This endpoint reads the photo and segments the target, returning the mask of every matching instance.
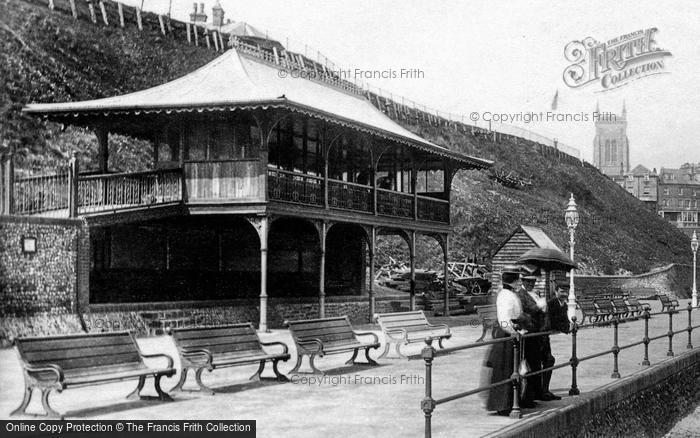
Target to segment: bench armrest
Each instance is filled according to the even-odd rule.
[[[55,364],[45,364],[41,366],[34,366],[24,362],[23,366],[27,373],[51,372],[55,373],[56,381],[55,383],[62,383],[64,379],[64,373],[62,369],[59,365]]]
[[[282,355],[283,354],[288,354],[288,347],[285,343],[281,342],[261,342],[259,343],[263,346],[272,346],[277,345],[282,347],[283,349]]]
[[[162,357],[167,359],[167,367],[165,368],[173,368],[173,364],[174,364],[173,358],[169,355],[163,353],[149,354],[145,354],[141,353],[141,357],[146,359]]]
[[[213,362],[213,355],[209,350],[205,349],[182,349],[181,352],[182,356],[188,359],[193,356],[205,356],[207,366]]]
[[[446,332],[446,334],[450,334],[450,330],[448,325],[446,324],[438,324],[434,325],[429,323],[426,325],[432,329],[444,329]]]
[[[317,348],[315,349],[319,353],[323,353],[323,343],[320,339],[312,338],[309,338],[305,339],[295,339],[296,344],[303,349],[309,351],[311,351],[311,349],[307,348],[306,345],[313,344],[315,344]]]
[[[379,339],[377,335],[375,333],[371,332],[362,332],[354,331],[353,329],[353,333],[357,336],[372,336],[374,339],[374,343],[379,343]]]
[[[406,329],[402,328],[394,328],[392,329],[388,329],[384,330],[384,333],[390,337],[395,338],[394,334],[396,334],[400,335],[400,339],[406,339],[407,337],[407,333]]]

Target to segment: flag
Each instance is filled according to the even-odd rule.
[[[551,105],[551,110],[553,111],[557,110],[558,102],[558,88],[553,98]]]

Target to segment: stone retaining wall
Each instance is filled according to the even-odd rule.
[[[59,315],[41,314],[25,317],[4,317],[0,323],[0,346],[8,346],[15,337],[24,336],[40,336],[84,332],[103,332],[129,330],[140,336],[146,336],[154,333],[152,324],[153,320],[148,318],[149,314],[156,318],[168,318],[182,320],[186,326],[201,325],[215,325],[250,322],[257,326],[259,321],[259,302],[255,300],[215,305],[211,303],[171,303],[160,305],[144,303],[136,305],[92,306],[98,309],[78,314],[67,313]],[[318,318],[318,303],[305,299],[271,299],[268,303],[268,324],[270,328],[282,328],[285,320]],[[368,297],[333,297],[331,301],[326,303],[326,317],[348,315],[353,324],[368,324],[369,306]],[[392,312],[399,305],[408,308],[408,302],[401,298],[380,298],[376,300],[375,312],[380,313]],[[156,327],[168,326],[167,322]]]
[[[0,317],[30,317],[34,315],[57,314],[76,312],[78,289],[88,285],[81,285],[78,279],[82,277],[77,274],[83,269],[85,238],[84,225],[82,220],[26,217],[0,216]],[[29,237],[36,239],[36,251],[28,253],[23,250],[22,240]]]
[[[621,380],[575,398],[573,403],[564,407],[550,411],[539,417],[523,420],[512,426],[486,436],[504,438],[537,438],[545,436],[549,438],[605,437],[610,436],[643,438],[644,437],[661,437],[678,421],[690,414],[700,402],[700,347],[626,377]]]
[[[642,288],[647,289],[653,289],[658,293],[670,295],[678,299],[690,299],[692,283],[692,266],[675,264],[671,265],[642,274],[631,276],[601,276],[575,275],[576,297],[587,296],[592,297],[596,294]]]

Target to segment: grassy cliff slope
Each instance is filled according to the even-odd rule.
[[[451,256],[456,259],[472,253],[484,256],[491,254],[519,223],[542,227],[562,249],[568,249],[568,235],[562,218],[570,192],[576,197],[582,216],[577,235],[577,254],[588,272],[611,273],[625,270],[637,273],[672,262],[689,263],[688,238],[591,166],[561,162],[555,158],[541,156],[533,145],[508,141],[497,142],[446,127],[404,123],[407,128],[436,143],[477,156],[497,161],[498,166],[532,179],[533,186],[523,189],[507,188],[489,178],[486,172],[461,171],[453,182],[453,222],[456,232]],[[186,74],[216,57],[215,51],[189,45],[148,29],[141,32],[132,24],[123,29],[98,25],[21,0],[0,0],[0,137],[0,150],[14,149],[21,156],[33,159],[64,158],[72,151],[78,151],[84,164],[88,166],[95,156],[95,138],[87,132],[73,128],[62,131],[60,126],[21,114],[20,109],[29,102],[50,102],[98,98],[147,88]],[[148,159],[148,152],[135,140],[117,137],[110,145],[114,168],[125,170]],[[422,238],[419,263],[428,266],[441,259],[437,245]],[[406,259],[405,250],[390,242],[385,245],[386,252]]]

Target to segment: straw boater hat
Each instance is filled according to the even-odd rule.
[[[521,267],[518,265],[513,264],[504,265],[501,271],[502,274],[520,274],[521,272]]]
[[[521,266],[520,274],[522,279],[529,280],[537,280],[540,278],[541,274],[539,267],[530,264],[526,264]]]

